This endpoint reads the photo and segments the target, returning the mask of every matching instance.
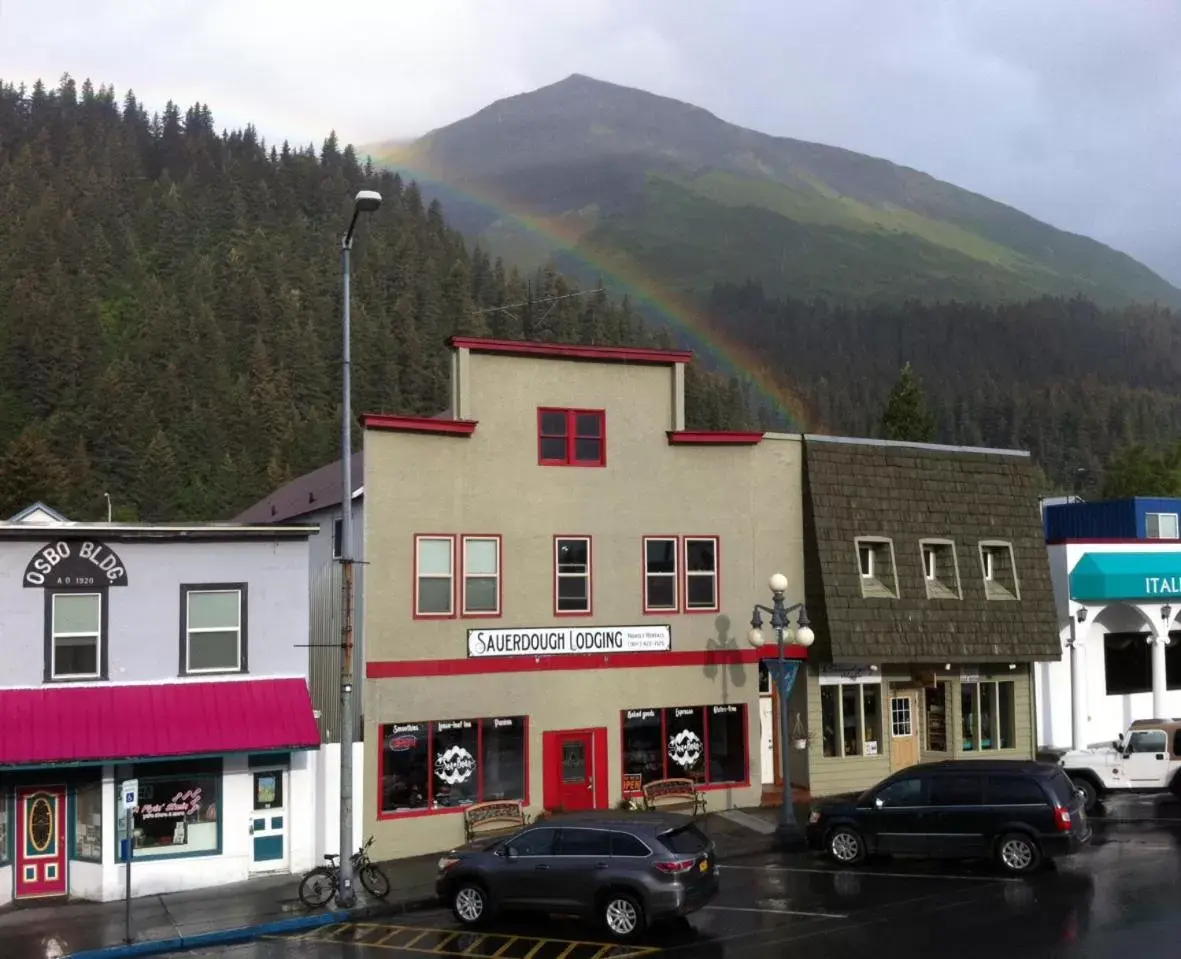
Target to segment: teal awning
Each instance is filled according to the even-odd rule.
[[[1069,578],[1070,599],[1080,602],[1181,600],[1181,553],[1086,553],[1071,571]]]

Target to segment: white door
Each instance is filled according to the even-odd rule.
[[[759,699],[761,742],[761,780],[764,785],[773,785],[776,777],[774,746],[775,728],[775,719],[773,709],[773,699],[769,696],[764,696]]]
[[[1139,789],[1164,789],[1168,784],[1168,775],[1171,769],[1167,735],[1163,729],[1134,730],[1130,735],[1125,747],[1127,754],[1123,762],[1124,775],[1131,787]]]
[[[252,842],[252,872],[287,871],[289,856],[287,837],[288,819],[286,812],[287,772],[281,768],[252,770],[252,809],[250,827]]]

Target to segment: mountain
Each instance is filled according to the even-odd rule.
[[[769,295],[844,302],[957,299],[986,302],[1079,294],[1115,307],[1134,301],[1181,305],[1181,291],[1130,257],[1093,240],[1055,228],[1007,206],[912,169],[839,148],[763,134],[731,124],[696,106],[575,74],[556,84],[495,102],[477,113],[414,141],[364,147],[376,161],[415,177],[426,195],[442,199],[453,224],[491,250],[529,266],[552,261],[590,281],[602,272],[608,281],[640,277],[673,294],[706,294],[715,283],[759,281]]]
[[[354,150],[328,136],[320,150],[267,146],[251,128],[217,134],[209,107],[198,104],[183,112],[173,103],[151,118],[131,92],[119,103],[112,90],[65,78],[56,90],[0,85],[0,520],[38,499],[79,520],[105,517],[104,493],[110,493],[116,519],[156,520],[219,519],[235,514],[292,478],[339,457],[340,233],[347,223],[355,190],[374,187],[385,197],[381,208],[359,225],[353,260],[353,401],[357,413],[375,410],[433,415],[448,404],[446,336],[456,332],[557,341],[662,345],[628,309],[601,295],[567,296],[577,288],[551,269],[529,278],[467,245],[415,185],[358,163]],[[689,365],[685,414],[699,428],[742,428],[747,405],[736,385]]]

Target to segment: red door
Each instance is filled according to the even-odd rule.
[[[17,811],[15,897],[20,898],[62,896],[67,893],[67,858],[65,821],[66,793],[63,787],[17,789],[16,799]]]
[[[559,804],[564,811],[589,810],[595,808],[595,767],[592,735],[590,731],[567,733],[558,733],[556,737],[557,760],[560,764],[559,785]]]

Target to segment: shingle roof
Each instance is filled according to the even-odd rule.
[[[341,487],[341,461],[337,460],[293,480],[233,518],[234,522],[254,524],[283,522],[316,511],[336,506],[342,502]],[[351,467],[354,491],[364,484],[363,454],[359,452],[353,454]]]
[[[1040,516],[1038,471],[1027,455],[1016,452],[805,437],[804,450],[805,599],[816,631],[816,658],[838,662],[977,662],[1056,660],[1061,656],[1056,612]],[[863,598],[855,537],[876,536],[892,538],[899,599]],[[919,540],[928,537],[954,540],[963,599],[927,599]],[[1020,589],[1020,600],[987,599],[977,546],[984,539],[1010,542]]]

